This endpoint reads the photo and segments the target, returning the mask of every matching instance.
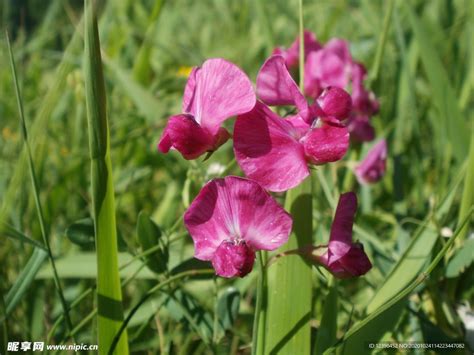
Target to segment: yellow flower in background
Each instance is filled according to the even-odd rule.
[[[4,127],[2,130],[2,136],[5,141],[9,141],[10,140],[15,141],[18,139],[18,135],[14,132],[8,127]]]
[[[193,68],[194,67],[186,66],[180,66],[176,74],[177,74],[178,77],[182,77],[185,78],[189,77],[190,74]]]

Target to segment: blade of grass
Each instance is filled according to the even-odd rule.
[[[375,57],[373,64],[372,69],[369,76],[369,83],[371,83],[378,78],[378,76],[386,43],[394,6],[394,0],[389,0],[383,23],[383,29],[381,34],[379,40]]]
[[[457,95],[450,82],[446,71],[431,40],[430,35],[423,23],[414,12],[410,2],[403,2],[405,8],[408,13],[410,22],[413,29],[414,35],[420,50],[422,63],[429,81],[433,100],[433,104],[437,109],[437,119],[443,128],[439,130],[439,134],[446,134],[447,138],[446,143],[452,145],[457,162],[460,164],[464,161],[469,143],[469,138],[467,126],[459,107],[457,99]]]
[[[41,233],[44,245],[46,248],[47,252],[53,272],[54,283],[58,293],[65,316],[66,323],[68,330],[72,330],[72,323],[69,316],[68,306],[65,299],[52,252],[49,241],[49,237],[45,222],[43,210],[39,195],[39,186],[33,161],[32,152],[28,136],[26,121],[24,115],[23,105],[20,93],[14,58],[8,33],[6,32],[7,45],[9,53],[10,63],[13,79],[18,109],[20,118],[21,130],[27,155],[29,171],[32,185],[35,204],[40,226]]]
[[[16,281],[7,294],[5,299],[6,309],[6,315],[8,316],[25,294],[29,289],[37,273],[40,269],[43,263],[48,256],[48,253],[41,249],[35,248],[31,256],[22,271],[17,277]],[[68,313],[64,312],[64,316]]]
[[[118,251],[116,229],[114,192],[110,151],[109,129],[106,114],[106,98],[96,14],[93,0],[85,0],[85,86],[91,168],[91,180],[94,227],[96,239],[97,267],[98,327],[99,354],[107,354],[118,331],[123,321],[122,297],[120,280],[118,270]],[[121,336],[114,351],[118,354],[129,354],[126,330]]]
[[[316,355],[323,354],[325,350],[334,345],[337,339],[337,327],[338,305],[337,279],[331,278],[330,290],[326,298],[324,305],[323,313],[320,326],[319,326],[315,342],[315,346],[313,352]]]
[[[0,223],[0,233],[4,233],[7,237],[29,244],[38,248],[46,251],[46,249],[44,245],[43,245],[39,242],[25,235],[16,229],[9,225],[8,224]]]
[[[149,24],[146,32],[141,46],[136,57],[132,72],[135,80],[139,83],[143,85],[148,84],[151,78],[151,74],[150,59],[153,42],[152,40],[155,35],[155,30],[159,17],[161,13],[166,0],[157,0],[155,3],[149,19]]]

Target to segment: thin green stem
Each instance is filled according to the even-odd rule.
[[[304,92],[304,71],[305,51],[304,46],[305,48],[304,39],[304,35],[303,12],[303,0],[299,0],[299,85],[301,92]]]
[[[42,238],[47,251],[50,262],[53,272],[53,278],[61,303],[65,317],[67,327],[69,331],[72,329],[72,323],[69,314],[69,310],[62,288],[50,244],[45,221],[41,202],[39,196],[39,186],[33,161],[28,135],[21,96],[18,82],[15,62],[8,33],[6,30],[6,36],[14,85],[16,97],[21,123],[21,130],[26,150],[34,198],[39,221]]]
[[[379,40],[374,62],[370,76],[369,81],[371,83],[378,78],[379,72],[386,43],[391,20],[394,6],[394,0],[388,0],[388,8],[384,18],[383,29]]]
[[[264,297],[265,267],[265,264],[263,260],[263,252],[259,251],[257,254],[257,258],[259,274],[258,279],[255,311],[253,324],[252,345],[252,355],[257,355],[263,354],[263,350],[265,347],[264,341],[265,339],[265,318],[262,314],[263,309],[262,305]]]

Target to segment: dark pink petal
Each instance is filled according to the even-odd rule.
[[[255,252],[247,246],[245,242],[236,242],[224,240],[216,250],[212,259],[212,263],[217,275],[228,278],[237,277],[243,277],[249,273],[252,270],[255,258]]]
[[[375,138],[375,131],[369,120],[368,116],[355,114],[353,113],[347,122],[347,127],[350,133],[350,137],[356,141],[362,142],[371,141]]]
[[[208,130],[212,135],[216,134],[222,122],[230,117],[250,111],[255,106],[256,98],[252,85],[246,74],[239,68],[235,65],[223,59],[217,58],[205,61],[201,69],[193,71],[186,88],[183,103],[183,108],[194,116],[197,123]]]
[[[355,192],[347,192],[340,196],[333,221],[331,229],[329,244],[329,250],[335,260],[336,259],[345,254],[349,250],[352,243],[352,230],[354,222],[354,218],[357,210],[357,198]]]
[[[352,76],[353,80],[352,87],[352,96],[353,108],[356,112],[370,116],[378,112],[379,108],[379,104],[378,101],[373,93],[365,89],[363,82],[366,76],[366,71],[364,66],[360,63],[354,62],[352,66]]]
[[[337,161],[343,158],[347,151],[349,146],[349,133],[346,127],[338,127],[324,124],[320,127],[314,128],[300,141],[304,144],[305,155],[309,162],[317,165]]]
[[[355,169],[355,173],[358,180],[361,184],[367,184],[374,183],[380,180],[385,174],[386,168],[387,150],[386,141],[383,139],[372,147],[364,159]]]
[[[329,41],[325,44],[324,49],[325,50],[332,53],[341,59],[341,60],[346,66],[350,66],[353,62],[349,47],[349,43],[346,41],[342,39],[334,38]]]
[[[305,77],[309,76],[306,83],[308,94],[319,94],[315,89],[316,82],[321,89],[329,86],[333,86],[341,88],[345,88],[349,82],[350,72],[350,65],[346,64],[337,54],[325,49],[319,51],[310,53],[308,56],[307,62],[305,66]]]
[[[336,87],[329,87],[324,90],[322,94],[318,97],[317,102],[323,113],[327,117],[334,117],[339,120],[344,119],[348,117],[352,107],[352,100],[350,95],[344,90],[340,88]]]
[[[284,210],[259,184],[254,181],[238,177],[230,176],[223,179],[214,179],[205,185],[185,213],[184,222],[195,244],[195,257],[202,260],[211,260],[218,265],[228,252],[231,258],[235,254],[243,255],[235,265],[248,265],[241,260],[247,260],[251,252],[238,249],[229,250],[229,244],[221,244],[225,241],[238,245],[245,245],[253,251],[258,250],[273,250],[279,247],[287,241],[291,229],[292,221],[290,216]],[[221,246],[219,253],[214,261],[217,249]]]
[[[166,153],[173,147],[181,153],[186,160],[195,159],[207,151],[213,150],[215,138],[204,129],[189,115],[182,114],[173,116],[170,117],[160,140],[158,147],[161,152]]]
[[[362,244],[358,243],[354,243],[346,253],[336,261],[330,263],[326,266],[331,273],[336,277],[341,279],[361,276],[367,273],[372,267],[372,265],[369,259],[365,253],[363,249]]]
[[[283,56],[275,55],[266,60],[259,72],[257,78],[257,95],[266,105],[296,105],[299,111],[307,110],[308,106],[306,100],[299,90],[297,85],[291,76],[285,64]]]
[[[237,161],[247,177],[257,181],[265,188],[271,191],[285,191],[297,185],[308,176],[309,172],[305,158],[303,147],[298,141],[301,131],[301,127],[294,127],[290,121],[281,118],[262,103],[258,102],[255,108],[249,113],[238,116],[234,129],[234,150]]]

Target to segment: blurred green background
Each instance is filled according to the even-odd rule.
[[[342,281],[338,287],[338,339],[356,322],[372,312],[368,302],[389,300],[416,277],[455,231],[472,206],[474,157],[472,137],[474,70],[474,4],[471,0],[395,1],[385,41],[380,41],[390,1],[304,0],[304,24],[323,43],[335,36],[349,40],[353,57],[368,67],[371,88],[380,100],[381,111],[373,120],[378,138],[386,137],[389,149],[388,174],[379,184],[363,189],[346,177],[358,153],[349,154],[344,161],[314,171],[314,241],[326,243],[333,211],[328,200],[349,187],[357,191],[362,204],[357,217],[356,237],[362,241],[375,267],[362,279]],[[19,119],[3,28],[10,30],[47,226],[68,303],[77,302],[70,315],[77,329],[74,339],[95,344],[93,291],[95,274],[94,236],[90,231],[90,172],[82,65],[83,59],[82,1],[3,0],[0,7],[0,220],[13,228],[0,237],[0,292],[3,296],[2,313],[7,315],[2,339],[45,340],[55,343],[71,341],[63,323],[58,320],[62,312],[48,263],[34,255],[32,243],[24,242],[24,236],[40,241],[40,231],[19,128]],[[225,57],[245,70],[253,82],[264,59],[278,46],[289,46],[298,35],[297,1],[229,0],[145,0],[101,1],[99,30],[103,51],[116,197],[120,256],[120,266],[134,260],[121,271],[127,284],[123,288],[125,313],[159,280],[166,279],[170,273],[156,273],[143,257],[132,257],[145,249],[136,233],[139,212],[145,211],[160,228],[169,258],[168,271],[192,256],[192,244],[181,223],[182,213],[205,181],[220,174],[228,163],[227,173],[241,174],[238,166],[232,165],[232,146],[230,141],[207,161],[186,161],[178,154],[160,155],[155,148],[169,114],[180,112],[182,92],[190,69],[211,57]],[[256,278],[255,272],[239,280],[191,280],[177,285],[172,297],[162,292],[146,302],[128,326],[132,351],[192,354],[207,353],[210,348],[222,353],[249,353]],[[465,313],[473,312],[474,290],[472,222],[467,226],[425,284],[366,328],[372,339],[360,332],[345,352],[375,338],[390,341],[463,341],[467,335]],[[328,287],[325,271],[314,271],[314,336],[316,340]],[[218,309],[230,296],[239,311]],[[383,45],[380,69],[374,71],[374,57]],[[354,149],[363,155],[370,144]]]

